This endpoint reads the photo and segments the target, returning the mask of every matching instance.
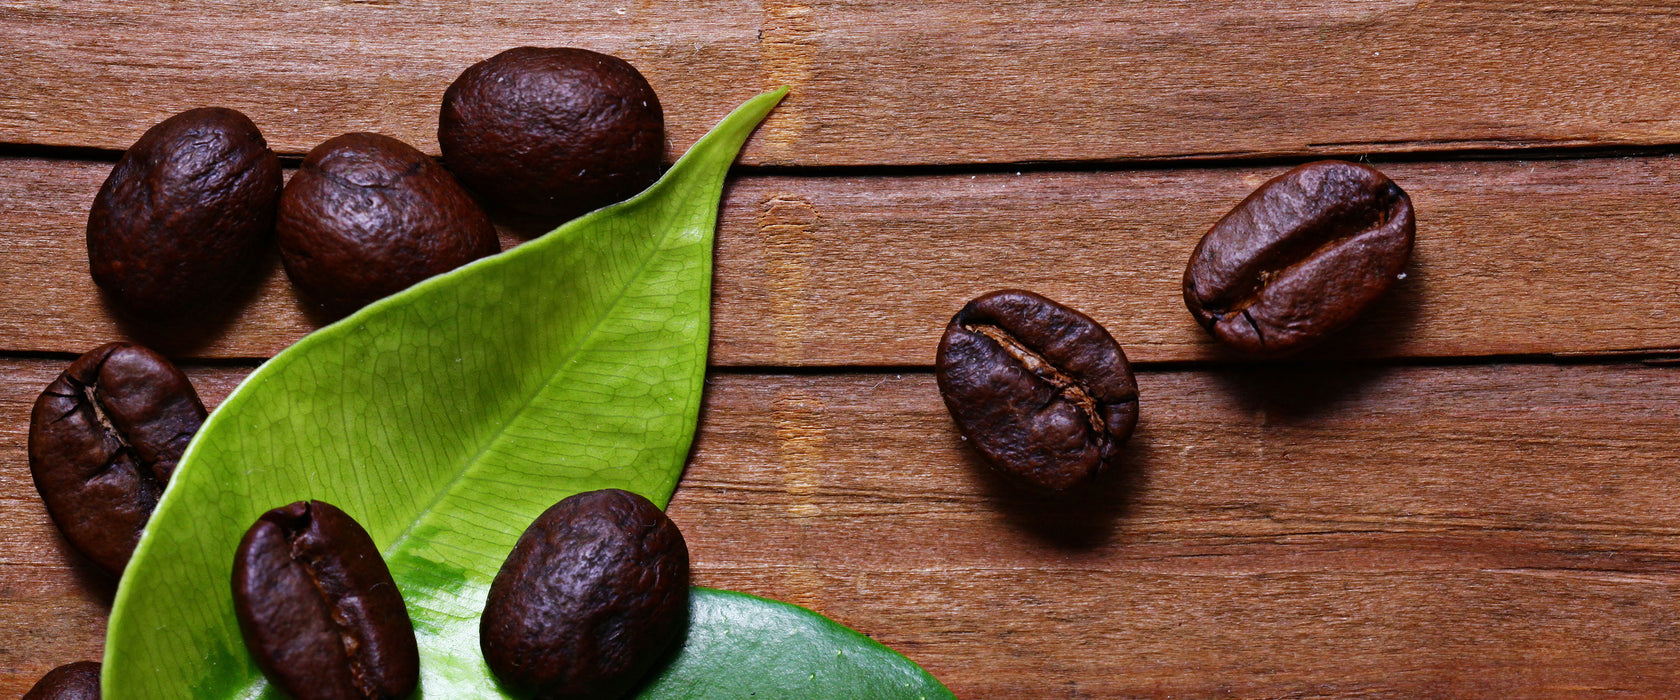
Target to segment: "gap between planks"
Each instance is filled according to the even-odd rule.
[[[712,363],[728,367],[928,366],[945,321],[969,298],[1000,287],[1029,288],[1088,313],[1108,328],[1138,363],[1240,362],[1218,349],[1183,309],[1179,276],[1201,232],[1261,183],[1284,170],[1283,166],[952,175],[812,177],[748,176],[729,180],[720,217],[713,293]],[[1412,195],[1418,218],[1418,244],[1405,278],[1344,334],[1296,359],[1301,362],[1670,353],[1680,347],[1680,296],[1672,292],[1680,270],[1680,158],[1664,157],[1573,160],[1420,162],[1383,166]],[[77,353],[109,340],[132,337],[179,357],[258,358],[275,354],[315,327],[272,258],[260,283],[237,302],[234,313],[173,327],[120,322],[105,308],[86,271],[84,233],[87,209],[110,165],[14,158],[0,191],[0,283],[0,352]]]

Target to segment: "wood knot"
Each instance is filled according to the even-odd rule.
[[[814,78],[817,25],[813,8],[803,3],[767,0],[763,6],[758,42],[765,90],[787,85],[793,90],[770,118],[768,128],[760,130],[757,139],[763,146],[768,162],[794,163],[794,146],[806,128],[804,113],[798,103],[805,88]]]
[[[774,194],[767,197],[761,202],[758,222],[761,233],[768,235],[773,231],[788,230],[808,230],[817,218],[817,211],[810,201],[803,196],[791,194]]]
[[[816,250],[817,242],[813,231],[818,219],[818,212],[807,198],[791,194],[773,194],[761,201],[757,220],[762,248],[770,316],[774,322],[776,362],[795,364],[802,358],[804,341],[808,333],[806,301],[810,275],[810,259]]]

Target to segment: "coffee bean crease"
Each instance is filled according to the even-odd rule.
[[[1104,422],[1100,416],[1099,401],[1079,382],[1039,354],[1028,348],[1001,328],[991,325],[973,324],[964,326],[965,330],[985,336],[998,344],[1002,350],[1018,361],[1028,370],[1056,388],[1062,398],[1078,407],[1096,435],[1105,436]],[[1054,399],[1048,399],[1044,405],[1048,409]],[[1136,400],[1135,394],[1123,400]]]
[[[999,471],[1032,487],[1060,492],[1089,481],[1118,461],[1120,447],[1131,434],[1137,419],[1137,388],[1122,349],[1102,327],[1089,317],[1029,291],[1003,290],[975,298],[953,317],[939,346],[936,375],[943,398],[963,436]]]
[[[418,682],[418,651],[412,625],[401,597],[371,537],[352,518],[334,506],[320,501],[299,502],[266,512],[243,537],[235,557],[233,580],[234,605],[245,641],[257,664],[291,695],[306,700],[371,700],[406,697]]]
[[[138,345],[114,343],[94,349],[71,364],[37,399],[32,413],[28,452],[32,477],[50,515],[71,545],[112,573],[121,572],[188,443],[207,415],[188,379],[163,357]]]
[[[1415,226],[1410,198],[1397,184],[1368,166],[1338,161],[1322,161],[1298,167],[1263,184],[1213,226],[1197,245],[1182,280],[1186,305],[1199,324],[1228,346],[1254,355],[1275,356],[1297,351],[1346,326],[1367,306],[1393,284],[1411,255]]]

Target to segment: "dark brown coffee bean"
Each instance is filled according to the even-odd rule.
[[[405,143],[379,134],[353,133],[331,139],[310,152],[283,192],[277,229],[283,262],[290,278],[307,296],[337,312],[353,310],[430,277],[499,251],[500,246],[490,219],[440,164]]]
[[[657,506],[635,493],[610,489],[573,495],[548,509],[525,531],[493,581],[481,621],[481,645],[489,667],[504,684],[518,692],[547,700],[620,698],[635,686],[686,627],[689,573],[688,551],[680,531]]]
[[[95,198],[87,226],[88,253],[93,280],[124,310],[147,316],[177,315],[226,292],[250,276],[272,238],[282,179],[280,163],[254,124],[242,113],[225,108],[202,108],[185,111],[150,128],[122,157]]]
[[[636,194],[657,179],[664,150],[663,110],[651,86],[633,66],[617,58],[581,49],[521,47],[506,51],[466,69],[446,91],[440,115],[438,136],[445,164],[496,212],[526,217],[545,228]]]
[[[207,415],[189,380],[165,358],[142,346],[113,342],[90,351],[73,362],[36,400],[32,413],[28,450],[32,478],[53,520],[72,546],[114,575],[122,573],[142,531],[183,452]]]
[[[100,678],[101,664],[96,662],[82,661],[57,667],[43,676],[20,700],[98,700],[101,696]]]
[[[300,501],[266,512],[248,531],[237,548],[232,580],[235,609],[247,648],[264,671],[283,689],[300,700],[365,700],[406,698],[418,685],[418,650],[412,623],[388,569],[372,539],[356,521],[335,506],[319,501]]]
[[[938,348],[936,375],[941,394],[961,434],[1000,472],[1025,484],[1050,491],[1063,491],[1088,482],[1116,462],[1138,419],[1138,389],[1123,350],[1104,328],[1086,315],[1031,292],[1004,289],[969,301],[951,320]]]
[[[1323,161],[1305,164],[1265,183],[1211,228],[1194,250],[1183,279],[1185,303],[1198,322],[1224,344],[1249,354],[1273,357],[1297,351],[1344,327],[1395,282],[1411,255],[1415,226],[1410,198],[1401,188],[1372,167],[1340,161]]]

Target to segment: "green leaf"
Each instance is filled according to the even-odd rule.
[[[675,487],[692,440],[705,373],[713,237],[723,179],[745,139],[787,92],[785,88],[748,101],[699,142],[659,182],[632,200],[592,213],[522,246],[421,283],[308,336],[255,371],[211,416],[186,453],[120,584],[108,631],[103,683],[106,698],[277,698],[245,651],[232,608],[229,577],[236,542],[261,512],[294,501],[313,497],[336,504],[363,524],[383,551],[415,622],[422,658],[421,698],[503,698],[484,665],[477,640],[478,619],[489,583],[520,532],[549,505],[572,493],[615,486],[641,493],[663,506]],[[718,673],[744,653],[726,642],[684,652],[682,666]],[[694,640],[717,638],[705,615],[695,615]],[[855,634],[826,622],[810,626],[828,640]],[[739,609],[711,604],[717,593],[697,595],[698,612]]]
[[[691,625],[679,655],[638,696],[645,700],[732,700],[744,698],[844,698],[850,700],[880,700],[954,698],[937,680],[904,657],[856,632],[802,608],[741,593],[695,588],[691,600]]]

